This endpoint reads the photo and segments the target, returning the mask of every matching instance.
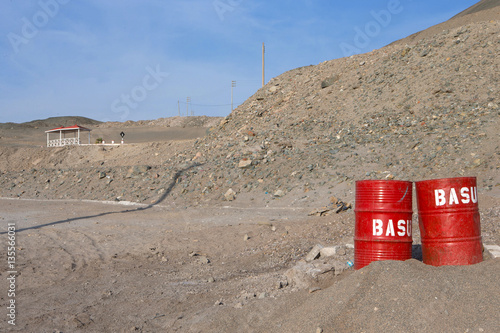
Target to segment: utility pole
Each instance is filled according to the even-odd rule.
[[[236,85],[236,81],[233,80],[231,83],[231,113],[233,110],[233,89]]]
[[[180,102],[178,99],[178,112],[179,118],[181,116],[180,109]]]
[[[263,41],[262,46],[262,87],[264,87],[265,83],[265,46]]]
[[[187,109],[186,116],[189,116],[189,104],[191,100],[191,98],[189,97],[187,97],[187,101],[186,106],[187,104]]]

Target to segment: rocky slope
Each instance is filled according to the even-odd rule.
[[[499,84],[500,22],[488,14],[488,20],[446,30],[411,43],[396,43],[370,53],[325,62],[318,65],[294,69],[275,78],[211,130],[209,134],[181,152],[168,143],[153,143],[140,146],[111,148],[97,147],[69,147],[26,153],[29,162],[18,168],[3,169],[0,178],[0,196],[126,200],[154,203],[166,199],[169,203],[214,205],[224,200],[256,199],[257,205],[288,196],[290,203],[307,197],[311,205],[325,201],[325,194],[339,194],[352,200],[355,179],[398,179],[417,180],[441,177],[478,176],[478,188],[494,195],[500,194],[499,159]],[[16,150],[2,153],[9,159],[23,152]],[[235,195],[223,197],[230,188]],[[127,159],[129,153],[139,158]]]
[[[468,15],[477,13],[485,11],[489,11],[493,9],[498,11],[498,6],[500,6],[500,2],[497,0],[483,0],[461,12],[455,16],[454,17],[454,18],[458,17],[462,17]]]

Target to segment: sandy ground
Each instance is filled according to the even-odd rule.
[[[6,226],[13,222],[16,228],[16,326],[7,325],[6,315],[8,274],[2,268],[0,297],[4,314],[0,329],[21,332],[161,332],[316,332],[320,329],[327,332],[498,332],[499,282],[497,276],[500,259],[488,259],[480,264],[469,266],[430,267],[415,259],[405,262],[388,261],[375,263],[359,271],[347,270],[337,275],[332,272],[324,274],[308,288],[300,289],[290,286],[280,286],[286,270],[304,257],[314,244],[334,245],[352,242],[354,212],[324,217],[306,217],[307,207],[274,206],[265,208],[252,208],[246,205],[213,207],[209,209],[175,209],[166,203],[155,206],[130,206],[108,203],[69,201],[48,201],[1,199],[2,241],[6,243]]]
[[[493,259],[486,255],[484,263],[468,266],[431,267],[423,264],[419,255],[420,236],[416,214],[413,220],[414,260],[377,262],[357,271],[347,268],[347,262],[353,260],[353,250],[344,246],[353,243],[355,216],[353,209],[327,216],[307,216],[334,192],[347,202],[354,202],[354,187],[344,182],[305,193],[301,192],[274,199],[249,193],[240,193],[237,200],[193,204],[185,199],[169,200],[167,195],[154,205],[74,200],[40,200],[0,198],[0,254],[4,260],[0,264],[0,304],[2,316],[0,331],[25,332],[497,332],[500,319],[498,312],[500,283],[498,277],[500,259]],[[127,150],[130,164],[140,164],[148,150],[149,162],[158,163],[193,143],[196,135],[207,132],[206,128],[181,129],[184,136],[176,136],[176,128],[162,129],[164,137],[158,135],[158,142],[171,134],[175,140],[158,156],[149,152],[151,142],[131,144]],[[498,224],[500,201],[497,191],[480,190],[479,197],[483,243],[500,244]],[[312,277],[289,273],[305,264],[304,258],[317,243],[326,246],[340,246],[343,250],[333,262],[322,258],[313,261],[317,267],[336,266]],[[30,144],[39,140],[36,128],[25,133],[24,147],[6,146],[2,149],[18,149],[15,160],[0,163],[6,169],[26,168],[21,161],[39,157]],[[10,268],[7,253],[9,226],[15,226],[15,261]],[[155,132],[147,127],[127,128],[129,136],[147,140],[146,134]],[[106,158],[107,164],[120,166],[120,152],[112,150]],[[15,326],[8,324],[9,303],[14,299],[16,308]],[[163,185],[170,192],[182,185],[168,179]],[[13,282],[10,271],[18,272]],[[4,142],[13,138],[4,136]]]

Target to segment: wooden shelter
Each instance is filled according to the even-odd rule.
[[[62,127],[56,128],[46,131],[47,135],[47,147],[58,147],[68,145],[78,145],[82,144],[81,141],[81,136],[82,132],[88,132],[88,144],[90,144],[90,131],[92,130],[75,124],[74,126],[66,127]],[[51,139],[51,133],[57,133],[59,138]]]

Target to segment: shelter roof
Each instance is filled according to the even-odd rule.
[[[81,131],[90,131],[92,130],[75,124],[74,126],[64,127],[58,127],[44,132],[48,133],[51,132],[68,131],[80,130]]]

